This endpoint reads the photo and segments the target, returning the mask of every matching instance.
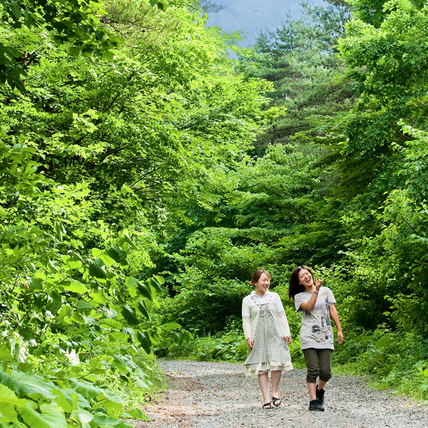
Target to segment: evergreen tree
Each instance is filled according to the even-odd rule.
[[[250,76],[266,79],[274,84],[275,90],[269,94],[273,104],[286,109],[286,114],[279,116],[269,129],[258,139],[261,146],[278,143],[287,143],[294,134],[310,129],[313,115],[329,116],[350,109],[353,92],[349,83],[338,80],[338,76],[344,72],[343,61],[337,58],[337,40],[344,32],[344,25],[349,16],[349,8],[345,6],[330,6],[325,9],[321,7],[312,7],[304,4],[305,16],[298,20],[288,19],[282,26],[267,34],[261,34],[253,49],[244,50],[240,55],[240,67]]]

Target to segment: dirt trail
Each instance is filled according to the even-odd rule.
[[[152,421],[139,423],[136,428],[182,427],[215,428],[240,428],[245,427],[272,428],[276,427],[305,428],[313,427],[336,428],[428,428],[428,407],[399,397],[392,396],[384,392],[371,390],[359,379],[348,376],[334,376],[327,385],[325,399],[325,412],[309,412],[304,371],[294,370],[283,375],[280,388],[284,401],[280,408],[271,410],[261,410],[262,398],[256,379],[248,379],[244,377],[242,364],[211,363],[183,361],[163,361],[162,366],[169,379],[169,388],[162,396],[161,400],[147,407],[146,411]]]

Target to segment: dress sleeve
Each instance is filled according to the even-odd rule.
[[[242,300],[242,317],[250,317],[250,310],[248,302],[247,295],[247,297]]]
[[[282,329],[283,337],[291,336],[288,321],[285,313],[284,311],[278,313],[278,320]]]
[[[250,309],[248,303],[248,299],[244,298],[242,302],[242,312],[243,326],[244,334],[246,339],[251,338],[251,326]]]
[[[283,337],[290,336],[290,331],[288,322],[282,302],[280,296],[276,293],[275,300],[275,304],[277,312],[278,319],[281,329],[281,336]]]
[[[243,325],[244,335],[246,339],[251,338],[251,328],[250,317],[244,316],[243,317]]]

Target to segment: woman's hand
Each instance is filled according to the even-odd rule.
[[[286,341],[287,345],[291,343],[291,336],[282,336],[280,337],[281,339]]]
[[[318,280],[316,275],[315,277],[315,282],[316,292],[319,292],[320,287],[321,288],[323,280],[319,279]]]
[[[341,345],[343,343],[344,339],[344,338],[343,334],[341,330],[340,329],[337,333],[337,336],[339,345]]]
[[[253,349],[254,344],[254,340],[251,338],[247,338],[247,342],[250,349]]]

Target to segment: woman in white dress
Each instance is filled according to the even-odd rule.
[[[258,377],[259,384],[263,397],[263,409],[271,409],[280,405],[282,401],[278,389],[282,372],[293,369],[288,346],[291,342],[290,330],[284,309],[279,294],[269,291],[270,281],[270,274],[264,270],[256,270],[250,282],[256,288],[252,293],[244,298],[242,304],[242,313],[244,333],[251,352],[245,362],[246,377]],[[269,374],[271,378],[272,397],[269,394]]]

